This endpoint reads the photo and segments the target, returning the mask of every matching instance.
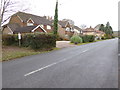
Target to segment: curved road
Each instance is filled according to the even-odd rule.
[[[101,41],[84,45],[66,48],[60,50],[54,51],[47,53],[31,56],[29,56],[14,60],[6,62],[3,62],[2,66],[3,68],[3,88],[117,88],[118,86],[118,39],[113,39],[109,40]]]

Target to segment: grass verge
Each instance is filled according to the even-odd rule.
[[[92,43],[100,41],[105,41],[103,40],[97,40],[93,42],[81,43],[76,44],[79,45],[77,46],[82,45]],[[70,44],[75,45],[74,43],[70,43]],[[107,38],[106,40],[108,40]]]
[[[14,46],[3,46],[2,51],[2,59],[0,59],[0,61],[6,61],[18,58],[26,56],[34,55],[48,52],[55,50],[58,50],[58,48],[54,48],[51,50],[35,51],[27,48],[23,48]]]

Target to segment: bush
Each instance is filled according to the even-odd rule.
[[[83,43],[92,42],[95,40],[95,36],[93,35],[83,35],[85,36],[81,36],[83,41]]]
[[[51,34],[24,34],[26,35],[22,36],[21,43],[22,47],[29,47],[35,50],[40,49],[51,49],[56,46],[56,39],[57,37],[55,35]],[[16,35],[3,35],[2,40],[3,45],[14,45],[18,46],[19,44],[18,36]]]
[[[105,39],[111,39],[113,37],[111,35],[105,34],[104,37],[105,35]]]
[[[22,46],[27,47],[29,47],[35,50],[40,49],[50,49],[56,46],[56,36],[52,34],[27,34],[29,35],[25,35],[22,40]]]
[[[78,43],[82,43],[82,38],[78,36],[72,36],[70,40],[72,44],[73,43],[78,44]]]
[[[18,35],[14,34],[15,35],[2,35],[2,44],[5,45],[9,46],[10,45],[15,45],[15,46],[19,45]]]
[[[100,38],[103,40],[107,39],[103,36]]]
[[[5,45],[12,45],[15,41],[15,39],[13,35],[3,35],[2,38],[2,44]]]

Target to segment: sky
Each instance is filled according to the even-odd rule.
[[[94,27],[99,24],[105,24],[109,21],[111,26],[112,26],[114,31],[117,31],[118,29],[118,1],[120,0],[58,0],[58,10],[59,20],[66,19],[70,19],[74,21],[75,25],[79,26],[79,27],[83,24],[87,25],[87,27],[91,27],[90,26]],[[55,9],[56,0],[19,0],[22,5],[22,7],[29,8],[26,12],[37,15],[42,16],[47,15],[45,16],[50,16],[54,17]],[[16,1],[18,0],[14,0]]]

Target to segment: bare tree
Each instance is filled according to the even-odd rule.
[[[13,0],[1,0],[0,6],[1,4],[0,9],[0,30],[2,28],[2,24],[9,20],[12,14],[16,12],[22,10],[20,11],[24,11],[28,10],[28,8],[24,9],[23,8],[23,7],[19,1],[15,1],[15,0],[13,1],[15,2],[12,2]],[[5,17],[6,15],[6,19]],[[19,7],[19,8],[18,9],[18,7]]]
[[[82,28],[80,29],[85,29],[87,26],[84,24],[83,23],[80,27]]]

